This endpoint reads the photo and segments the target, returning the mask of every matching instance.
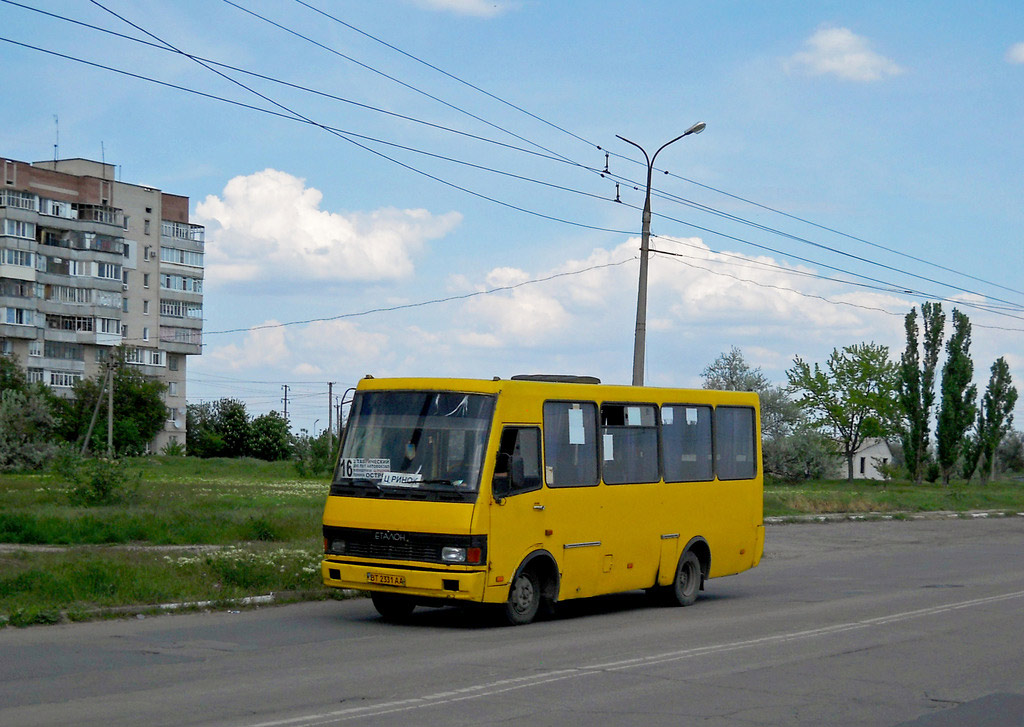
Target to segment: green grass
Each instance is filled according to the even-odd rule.
[[[129,465],[141,471],[141,482],[129,501],[111,505],[86,507],[70,503],[67,483],[52,475],[0,474],[0,544],[29,547],[0,549],[0,626],[42,624],[158,609],[160,604],[208,602],[227,605],[245,597],[271,593],[293,599],[327,598],[335,595],[321,586],[318,564],[321,558],[320,525],[329,479],[298,479],[292,463],[154,456],[135,460]],[[918,487],[906,482],[826,481],[793,485],[765,484],[765,516],[858,512],[898,512],[992,510],[1024,513],[1024,482],[995,482],[987,486],[927,484]]]
[[[321,586],[318,564],[321,557],[320,522],[328,487],[327,479],[297,479],[292,463],[251,460],[205,460],[160,456],[136,459],[130,465],[141,471],[143,480],[129,502],[93,507],[74,505],[69,498],[69,484],[55,475],[18,474],[0,475],[0,543],[34,546],[59,546],[54,550],[36,548],[0,553],[0,624],[25,625],[91,617],[108,608],[202,601],[227,602],[253,595],[291,593],[304,598],[328,595]]]
[[[956,483],[946,486],[939,483],[923,483],[919,486],[906,481],[887,482],[858,480],[851,484],[844,480],[836,481],[818,481],[791,486],[765,483],[764,511],[765,517],[808,514],[849,513],[906,513],[944,511],[994,510],[1008,512],[1024,512],[1024,483],[1010,481],[991,482],[984,487],[974,484]]]

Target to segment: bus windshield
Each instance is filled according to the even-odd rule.
[[[489,395],[427,391],[367,391],[357,392],[349,419],[343,447],[333,481],[332,493],[407,499],[445,499],[464,500],[477,493],[494,406],[494,397]]]

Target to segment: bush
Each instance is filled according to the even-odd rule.
[[[765,475],[790,484],[811,480],[825,479],[834,475],[838,461],[834,444],[829,439],[814,431],[804,429],[787,436],[764,441],[762,445]]]
[[[337,437],[331,437],[326,430],[315,438],[308,435],[304,429],[301,434],[295,438],[293,450],[293,461],[297,472],[300,477],[320,477],[330,475],[335,464],[334,459],[338,442]]]
[[[59,462],[56,468],[58,476],[66,479],[69,485],[68,498],[72,504],[90,506],[118,504],[132,500],[136,494],[141,478],[141,471],[133,468],[123,460],[101,458],[83,459],[65,455]]]
[[[161,450],[161,454],[167,456],[180,457],[186,454],[185,446],[180,442],[175,441],[166,443]]]

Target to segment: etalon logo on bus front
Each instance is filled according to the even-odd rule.
[[[408,540],[405,533],[388,531],[375,531],[374,538],[379,541],[404,542]]]

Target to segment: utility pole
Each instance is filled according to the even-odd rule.
[[[114,379],[114,361],[112,355],[108,357],[109,378],[108,399],[107,436],[107,458],[113,458],[113,401]]]
[[[284,392],[283,402],[284,402],[283,416],[286,421],[288,421],[288,393],[289,385],[282,385]]]
[[[664,144],[651,156],[638,144],[617,134],[618,138],[640,149],[647,161],[647,178],[645,202],[643,211],[637,310],[633,364],[633,374],[632,385],[641,387],[644,382],[644,372],[646,337],[646,323],[648,264],[651,212],[651,194],[653,165],[658,153],[671,144],[686,136],[702,132],[706,126],[704,122],[699,122],[680,135]]]
[[[97,398],[93,413],[80,451],[80,456],[84,457],[87,452],[98,414],[103,398],[104,390],[111,385],[111,369],[109,359],[107,365],[107,369],[104,375]]]
[[[328,414],[328,425],[327,429],[328,433],[328,451],[332,453],[333,449],[333,386],[335,382],[328,382],[329,393]]]

